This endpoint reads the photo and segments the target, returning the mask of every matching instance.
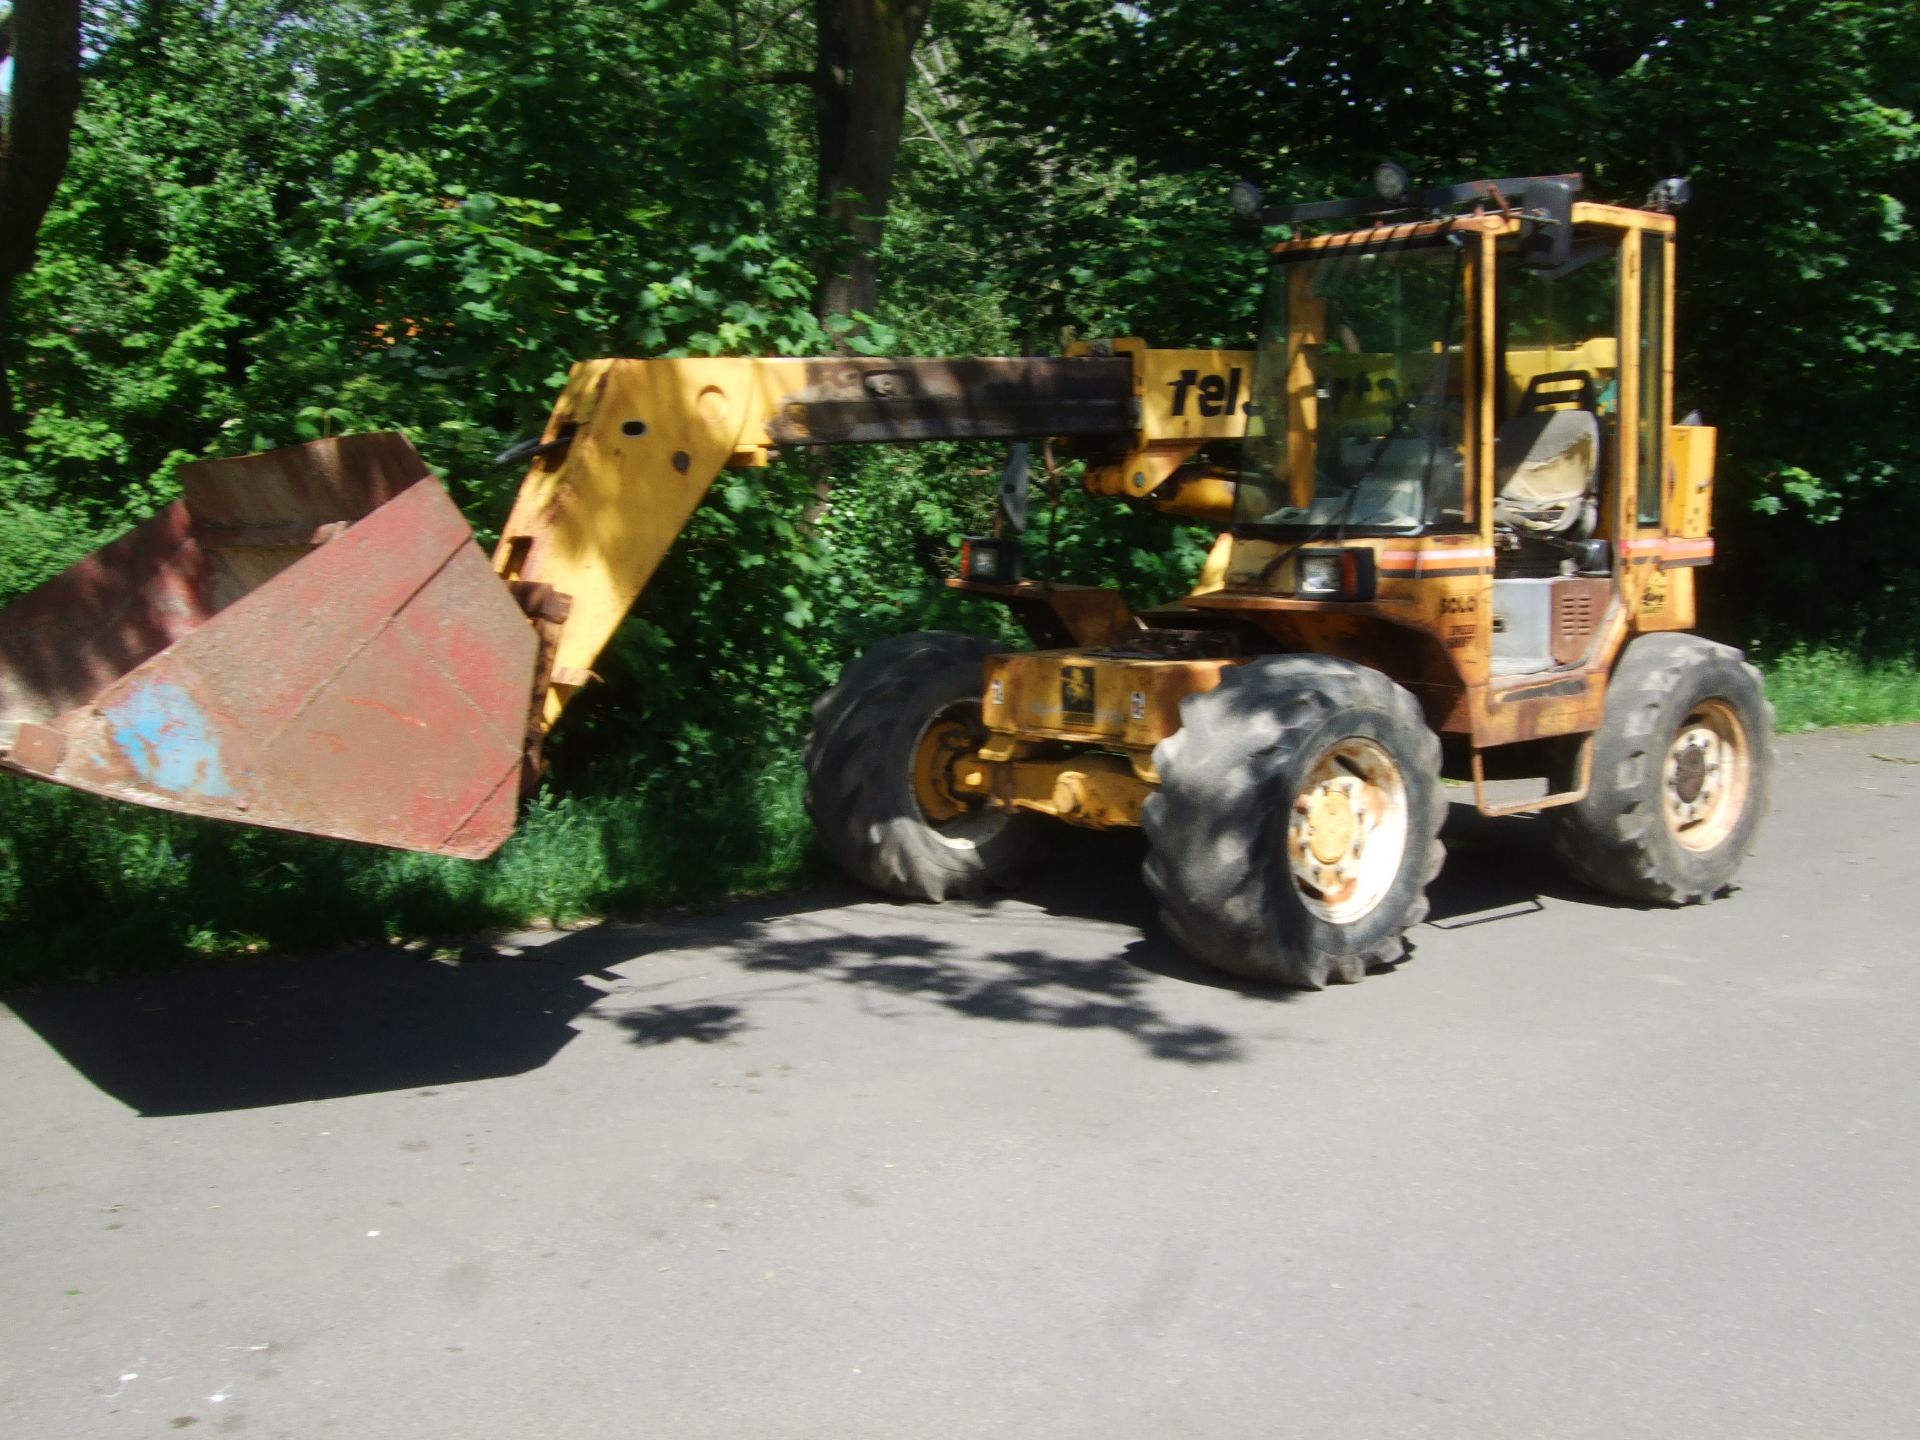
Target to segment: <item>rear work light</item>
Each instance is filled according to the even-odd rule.
[[[1325,599],[1347,601],[1366,601],[1374,598],[1376,591],[1376,558],[1373,550],[1357,548],[1302,550],[1297,558],[1296,596],[1303,599]]]

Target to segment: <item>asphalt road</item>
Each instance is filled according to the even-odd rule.
[[[1784,740],[1774,812],[1736,895],[1684,913],[1620,909],[1568,888],[1542,860],[1538,822],[1454,817],[1451,856],[1412,961],[1360,986],[1311,995],[1249,991],[1196,972],[1153,932],[1128,837],[1077,844],[1037,890],[996,904],[913,908],[835,892],[667,923],[541,937],[522,954],[457,965],[379,953],[19,996],[0,1028],[0,1435],[36,1440],[198,1433],[252,1437],[1243,1437],[1909,1437],[1920,1433],[1920,1105],[1914,1037],[1920,1030],[1920,727]]]

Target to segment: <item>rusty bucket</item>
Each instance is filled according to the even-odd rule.
[[[513,830],[535,677],[538,638],[447,494],[403,435],[349,435],[259,455],[197,463],[182,471],[183,499],[0,612],[0,767],[92,793],[197,815],[471,859],[492,854]]]

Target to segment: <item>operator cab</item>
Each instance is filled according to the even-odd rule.
[[[1465,449],[1468,248],[1442,234],[1327,248],[1275,269],[1256,381],[1258,401],[1236,498],[1236,528],[1284,537],[1411,534],[1471,524]]]
[[[1493,519],[1497,576],[1526,577],[1611,571],[1606,546],[1591,543],[1601,528],[1601,495],[1612,491],[1618,453],[1620,233],[1590,229],[1576,236],[1567,264],[1545,272],[1526,266],[1517,238],[1497,246],[1492,326],[1499,383],[1494,394]]]
[[[1625,549],[1660,526],[1668,419],[1670,223],[1664,216],[1572,201],[1577,176],[1546,180],[1481,182],[1423,196],[1425,215],[1334,234],[1297,237],[1276,246],[1234,516],[1235,535],[1276,544],[1281,555],[1260,577],[1287,591],[1285,555],[1316,547],[1450,535],[1492,562],[1488,652],[1495,677],[1580,665],[1613,604]],[[1270,223],[1378,213],[1349,202],[1316,202],[1266,214]]]

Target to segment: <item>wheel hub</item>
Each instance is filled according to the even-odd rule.
[[[1689,744],[1676,751],[1672,779],[1676,795],[1682,803],[1691,804],[1699,799],[1715,765],[1709,758],[1710,738],[1708,744]]]
[[[941,716],[928,725],[915,751],[912,779],[914,798],[928,824],[939,826],[968,812],[969,804],[956,790],[953,783],[953,767],[974,745],[973,735],[968,726],[956,719]]]
[[[1291,879],[1308,909],[1320,918],[1339,924],[1353,923],[1374,910],[1398,875],[1407,840],[1408,814],[1405,783],[1391,754],[1375,740],[1352,736],[1329,747],[1314,761],[1294,802],[1288,830],[1288,862]]]
[[[1722,842],[1738,821],[1745,805],[1749,768],[1746,732],[1733,708],[1724,700],[1710,699],[1699,704],[1681,723],[1663,761],[1662,805],[1672,834],[1683,847],[1697,851],[1709,850]]]
[[[1358,827],[1359,814],[1346,788],[1321,788],[1311,800],[1307,817],[1307,844],[1314,857],[1323,865],[1336,865],[1353,849]]]

